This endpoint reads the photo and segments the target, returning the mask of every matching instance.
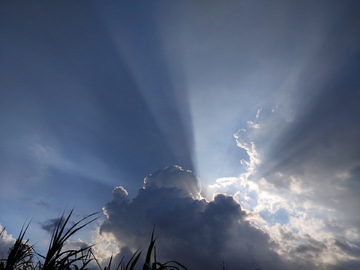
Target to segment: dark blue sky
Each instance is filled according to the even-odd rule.
[[[7,90],[2,92],[2,115],[6,116],[3,123],[3,142],[8,141],[3,147],[19,147],[19,140],[31,140],[52,146],[57,145],[66,157],[76,163],[82,163],[83,159],[100,159],[104,164],[106,172],[113,181],[107,184],[121,183],[120,177],[133,179],[136,191],[142,184],[143,178],[150,172],[169,165],[177,164],[194,171],[191,153],[191,142],[188,138],[189,124],[184,123],[180,114],[186,114],[187,100],[175,99],[165,62],[156,36],[150,38],[142,37],[143,33],[153,32],[154,27],[148,17],[138,23],[137,10],[127,11],[122,15],[123,7],[119,7],[119,17],[133,25],[135,38],[148,40],[140,48],[152,52],[149,57],[142,59],[142,64],[151,67],[150,80],[148,91],[152,105],[149,106],[125,60],[119,54],[95,6],[83,2],[67,6],[62,3],[54,4],[24,4],[20,7],[16,5],[3,8],[3,32],[2,89]],[[7,162],[11,162],[11,166],[32,167],[21,162],[8,161],[8,157],[4,156],[3,167],[8,168]],[[166,128],[162,130],[152,111],[152,107],[158,110],[159,117]],[[72,178],[60,171],[53,171],[53,177]],[[170,144],[165,138],[171,136]],[[24,155],[13,159],[24,159]],[[98,177],[93,176],[93,182]],[[105,183],[103,189],[107,191]]]
[[[177,242],[178,250],[164,253],[164,259],[180,254],[179,259],[187,261],[190,242],[194,249],[201,250],[201,258],[222,259],[219,252],[209,247],[218,244],[224,253],[231,254],[230,244],[247,256],[227,259],[233,268],[241,263],[251,268],[269,265],[269,269],[320,265],[324,268],[358,267],[360,244],[360,221],[356,212],[359,206],[360,122],[360,7],[357,1],[321,1],[315,2],[291,1],[142,1],[103,3],[93,1],[29,2],[3,1],[0,5],[0,223],[13,236],[17,234],[27,216],[33,217],[34,223],[28,238],[45,239],[49,234],[43,227],[65,209],[74,207],[79,216],[104,209],[99,230],[112,235],[119,246],[118,257],[146,244],[153,222],[158,223],[164,246]],[[100,237],[97,232],[81,235],[87,241]],[[152,184],[144,185],[144,178],[151,174]],[[118,216],[121,211],[132,217],[122,219]],[[200,269],[196,263],[191,262],[192,269]],[[224,230],[224,235],[216,235],[216,230]],[[151,193],[160,197],[152,202]],[[253,239],[253,248],[245,244]],[[227,221],[219,224],[217,216]],[[130,236],[139,232],[136,241]],[[140,218],[143,223],[140,227],[136,225]]]

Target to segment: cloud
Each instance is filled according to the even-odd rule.
[[[156,172],[145,178],[144,188],[140,189],[136,197],[131,202],[127,197],[127,193],[123,187],[114,188],[112,201],[106,204],[103,210],[107,217],[100,227],[100,234],[112,234],[117,240],[120,250],[116,257],[121,258],[123,254],[136,251],[141,245],[142,249],[148,247],[152,228],[156,224],[156,235],[160,235],[157,241],[157,256],[159,261],[178,260],[190,269],[206,269],[221,268],[223,258],[228,267],[233,269],[240,267],[252,269],[258,268],[277,269],[285,269],[286,263],[276,251],[277,245],[266,232],[253,226],[247,219],[248,215],[233,197],[222,194],[216,194],[211,202],[200,198],[200,182],[192,172],[183,170],[178,166],[172,166]]]
[[[317,255],[323,251],[323,250],[327,248],[325,244],[321,242],[317,241],[308,235],[305,235],[304,240],[305,240],[309,243],[305,244],[301,244],[297,247],[296,248],[296,252],[301,253],[307,253],[308,256],[319,256]]]
[[[84,249],[92,245],[88,243],[87,242],[82,240],[78,238],[78,239],[74,241],[68,240],[65,242],[64,246],[64,250],[75,250]]]
[[[360,243],[352,244],[354,243],[350,244],[336,239],[334,241],[334,245],[338,247],[342,251],[350,256],[355,258],[360,259]]]
[[[14,243],[16,239],[13,238],[12,235],[8,235],[6,230],[2,226],[0,223],[0,259],[6,258],[8,254],[9,249]]]
[[[302,253],[316,253],[314,254],[318,253],[322,251],[322,249],[315,247],[311,245],[300,244],[296,249],[297,252]]]
[[[60,226],[60,227],[64,225],[65,219],[60,217],[59,218],[49,219],[44,222],[40,223],[39,223],[42,229],[52,234],[57,227]],[[75,223],[71,221],[68,221],[69,226]]]
[[[194,198],[200,198],[199,195],[201,191],[201,187],[200,180],[196,177],[194,173],[189,170],[184,172],[181,167],[174,165],[176,166],[170,166],[151,174],[144,179],[144,188],[150,187],[150,186],[154,185],[158,187],[175,187],[183,191],[184,191],[184,198],[190,195]]]
[[[297,263],[315,264],[324,268],[339,267],[343,265],[359,265],[354,262],[360,258],[356,254],[360,239],[359,220],[356,211],[360,206],[358,197],[359,191],[360,163],[359,156],[353,153],[360,149],[358,142],[354,140],[354,134],[360,133],[357,125],[346,127],[347,131],[335,129],[327,130],[332,126],[322,111],[323,122],[315,115],[309,114],[305,120],[302,115],[296,114],[290,109],[280,105],[272,109],[260,109],[252,121],[248,121],[246,127],[239,130],[234,136],[238,146],[246,151],[248,158],[240,162],[246,166],[246,172],[236,177],[219,178],[209,189],[214,194],[218,192],[225,192],[235,198],[249,214],[247,219],[254,225],[266,231],[273,240],[279,244],[277,251],[285,257]],[[322,103],[311,113],[316,114],[327,108]],[[334,122],[339,121],[335,115]],[[317,121],[317,127],[312,121]],[[308,127],[306,131],[301,128]],[[351,116],[348,121],[353,121]],[[295,133],[301,133],[302,137]],[[344,136],[344,140],[338,139]],[[337,123],[342,126],[341,122]]]

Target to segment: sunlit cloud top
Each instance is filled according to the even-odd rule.
[[[1,71],[0,92],[0,224],[7,229],[0,243],[0,252],[6,250],[28,216],[34,221],[28,232],[30,239],[37,238],[43,247],[53,223],[65,209],[76,207],[79,216],[102,210],[104,214],[95,227],[86,230],[70,243],[76,247],[95,240],[101,242],[96,252],[103,263],[113,251],[117,260],[146,244],[154,222],[163,238],[163,259],[177,257],[195,269],[208,269],[225,258],[230,269],[243,265],[250,268],[289,269],[359,269],[360,221],[356,211],[359,207],[360,126],[358,122],[360,93],[359,65],[360,56],[359,1],[329,1],[325,2],[253,1],[151,1],[108,3],[73,2],[21,3],[2,1],[0,6]],[[196,255],[207,263],[201,267],[195,259]]]

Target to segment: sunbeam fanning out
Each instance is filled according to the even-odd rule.
[[[163,48],[160,35],[159,30],[154,17],[156,13],[155,3],[149,2],[143,2],[141,6],[133,6],[126,3],[118,3],[114,8],[114,4],[101,5],[100,9],[100,13],[105,25],[109,32],[114,45],[117,49],[120,57],[125,64],[131,75],[143,99],[168,146],[172,154],[186,167],[193,170],[193,155],[192,151],[193,145],[192,123],[189,111],[187,89],[182,77],[180,68],[177,69],[177,74],[173,75],[169,65],[169,60]]]
[[[92,244],[91,254],[97,258],[88,269],[114,269],[125,255],[123,262],[145,261],[145,268],[151,266],[145,250],[149,243],[154,265],[173,260],[190,269],[257,269],[360,269],[360,152],[360,2],[355,0],[301,1],[141,1],[109,2],[78,1],[68,2],[31,2],[1,1],[0,6],[1,73],[0,84],[0,260],[0,270],[9,260],[8,251],[15,243],[28,251],[32,248],[41,254],[47,250],[51,233],[64,223],[60,215],[75,207],[78,221],[90,213],[99,212],[100,218],[66,241],[67,250],[80,250]],[[31,219],[31,224],[26,231],[27,244],[14,238]],[[144,265],[134,263],[134,270]]]

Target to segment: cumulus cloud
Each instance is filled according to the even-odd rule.
[[[170,166],[162,170],[158,170],[158,171],[148,176],[144,179],[144,188],[150,187],[150,186],[154,185],[158,187],[175,187],[183,191],[184,191],[184,198],[190,195],[194,198],[200,198],[199,195],[201,191],[201,187],[200,180],[196,177],[194,173],[189,170],[185,172],[181,167],[174,165],[176,166]]]
[[[200,196],[201,188],[200,182],[192,172],[187,172],[176,166],[166,168],[146,177],[142,188],[131,202],[123,186],[116,188],[113,193],[113,200],[103,208],[107,218],[100,228],[100,233],[112,233],[119,244],[121,250],[118,254],[133,252],[140,246],[147,246],[152,225],[156,224],[157,231],[161,236],[158,243],[162,259],[173,259],[188,263],[189,269],[211,269],[224,258],[230,268],[236,268],[240,265],[246,268],[336,269],[346,268],[355,269],[360,268],[360,221],[355,209],[359,209],[360,203],[358,198],[360,173],[359,144],[354,141],[354,134],[360,133],[357,127],[350,127],[351,133],[332,128],[327,118],[322,123],[318,115],[320,105],[305,118],[286,106],[279,105],[272,109],[263,108],[241,129],[234,135],[238,147],[242,148],[248,155],[248,159],[242,160],[241,164],[246,167],[246,172],[236,177],[224,177],[217,179],[216,183],[206,187],[206,201]],[[335,122],[342,126],[341,122],[336,117]]]
[[[0,259],[5,258],[6,258],[10,247],[14,244],[15,240],[12,236],[12,235],[7,234],[7,230],[6,232],[5,227],[4,229],[0,223]]]
[[[303,119],[297,119],[291,110],[278,106],[273,109],[263,109],[257,113],[253,120],[248,122],[247,127],[239,130],[234,136],[238,146],[246,151],[249,159],[241,161],[247,168],[246,172],[237,177],[226,178],[219,178],[216,184],[211,186],[212,192],[225,192],[232,195],[247,210],[252,212],[248,219],[254,224],[267,232],[273,240],[280,244],[278,252],[293,261],[315,263],[319,267],[330,268],[348,264],[359,267],[359,254],[356,253],[360,239],[359,220],[356,211],[360,205],[358,197],[360,172],[359,168],[360,160],[354,153],[355,149],[360,149],[358,143],[352,140],[348,141],[339,141],[335,139],[343,136],[351,138],[341,131],[335,130],[326,134],[317,127],[306,134],[299,130],[299,125],[311,125]],[[358,133],[358,127],[348,127],[354,133]],[[305,136],[299,137],[295,132],[300,132]],[[305,120],[311,122],[313,118]],[[324,127],[323,122],[318,124]],[[325,125],[325,131],[329,127]],[[353,148],[349,147],[352,143]]]
[[[152,228],[156,223],[156,234],[160,236],[157,242],[157,256],[160,261],[164,261],[172,259],[179,261],[184,264],[190,269],[220,269],[224,258],[228,267],[234,269],[241,267],[248,269],[262,268],[271,269],[285,269],[286,263],[276,251],[277,245],[266,232],[254,226],[247,220],[248,215],[233,197],[223,194],[216,194],[211,202],[200,198],[200,182],[191,171],[184,171],[180,166],[172,166],[159,171],[145,178],[144,188],[140,189],[136,197],[131,202],[127,197],[127,193],[123,187],[114,188],[112,201],[106,204],[103,210],[107,217],[100,227],[100,234],[112,234],[117,240],[120,251],[115,258],[119,258],[134,251],[141,247],[146,248],[149,243]]]
[[[77,240],[67,240],[64,245],[64,251],[67,250],[75,250],[84,249],[92,245],[90,244],[85,241],[78,238]]]

